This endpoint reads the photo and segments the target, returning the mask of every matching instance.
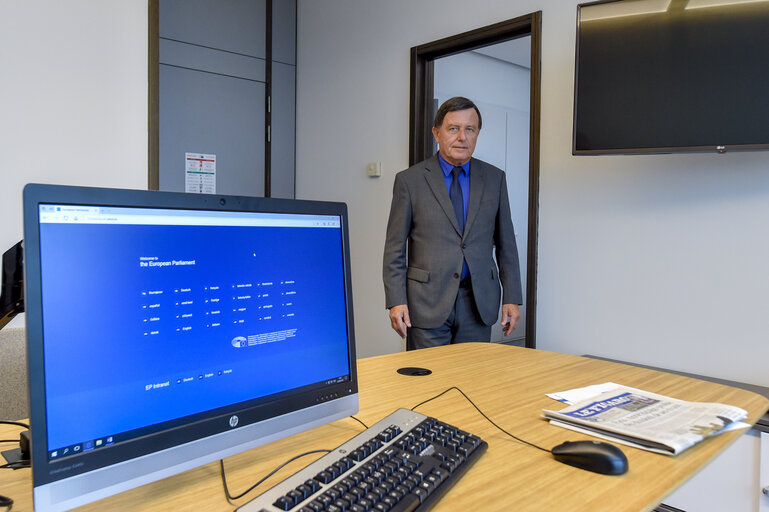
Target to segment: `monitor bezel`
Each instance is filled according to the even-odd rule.
[[[30,184],[24,188],[24,224],[26,327],[27,336],[32,452],[33,496],[37,510],[63,510],[82,505],[264,444],[357,413],[358,398],[347,207],[344,203],[240,196],[191,194],[155,191]],[[195,415],[175,426],[102,449],[55,461],[49,460],[47,442],[44,347],[40,261],[39,207],[43,204],[64,204],[82,206],[131,207],[229,212],[244,212],[332,215],[340,217],[341,225],[349,371],[349,381],[286,391],[264,399],[258,399],[245,408],[235,405]]]

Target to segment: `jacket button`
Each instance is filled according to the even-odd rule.
[[[453,276],[455,279],[459,278],[459,274],[458,273],[454,273]]]

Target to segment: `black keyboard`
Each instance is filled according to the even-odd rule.
[[[424,511],[431,507],[464,473],[487,448],[487,443],[478,437],[430,417],[404,409],[398,409],[377,423],[236,510],[256,512],[295,511],[304,512],[385,512]]]

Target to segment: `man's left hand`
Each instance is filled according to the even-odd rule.
[[[503,304],[502,307],[501,323],[503,328],[503,332],[504,336],[508,336],[516,327],[521,316],[519,306],[515,304]]]

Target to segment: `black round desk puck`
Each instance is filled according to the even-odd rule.
[[[425,368],[415,367],[404,367],[397,370],[397,373],[404,375],[411,376],[424,376],[429,375],[433,372],[430,370]]]

